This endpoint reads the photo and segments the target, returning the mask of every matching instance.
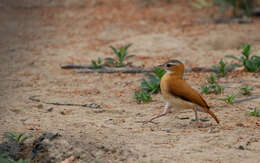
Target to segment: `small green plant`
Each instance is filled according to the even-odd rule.
[[[213,5],[213,3],[211,2],[209,2],[205,0],[198,0],[194,2],[191,2],[191,6],[196,9],[200,9],[209,7]]]
[[[217,99],[225,102],[225,103],[230,104],[234,104],[234,101],[237,95],[231,94],[233,95],[228,95],[224,98],[219,98]]]
[[[130,58],[136,56],[134,55],[128,55],[127,52],[128,48],[133,44],[129,44],[125,46],[121,46],[119,50],[118,51],[115,47],[111,46],[111,48],[116,56],[118,58],[114,59],[110,57],[104,59],[107,61],[104,63],[110,66],[117,67],[123,67],[127,65],[129,65],[132,63],[124,63],[125,61],[126,60]]]
[[[230,7],[234,8],[233,9],[233,16],[241,16],[242,13],[242,15],[251,16],[252,14],[253,8],[255,4],[256,3],[252,0],[215,0],[215,4],[219,6],[221,11],[223,11]]]
[[[156,93],[158,93],[160,88],[160,81],[162,77],[165,73],[165,70],[164,69],[156,68],[154,71],[154,73],[155,75],[147,73],[146,76],[148,77],[148,81],[147,79],[142,79],[141,85],[140,88],[151,94]]]
[[[25,140],[26,140],[32,137],[32,135],[28,136],[25,136],[25,133],[10,132],[7,132],[4,137],[5,138],[9,141],[12,142],[22,143],[21,144],[25,142]]]
[[[102,59],[99,57],[97,61],[92,60],[91,63],[90,69],[98,69],[102,68]]]
[[[228,64],[224,62],[222,58],[219,62],[219,65],[215,66],[212,66],[212,68],[218,77],[225,77],[228,71],[229,72],[233,70],[240,65],[236,64],[234,64],[226,65]]]
[[[164,69],[159,68],[155,68],[153,71],[157,77],[161,80],[161,79],[166,72]]]
[[[207,81],[208,85],[203,85],[203,84],[201,85],[202,93],[207,94],[213,93],[218,94],[223,92],[224,91],[224,87],[222,87],[218,84],[216,80],[216,75],[215,77],[212,73],[210,76],[211,77],[207,77]]]
[[[7,152],[3,152],[5,153],[0,153],[0,163],[29,163],[29,161],[27,160],[20,159],[17,161],[13,160],[8,154]]]
[[[248,84],[245,84],[244,86],[240,88],[242,94],[245,95],[251,95],[252,90],[253,92],[254,87],[249,87]]]
[[[211,92],[209,87],[203,84],[201,84],[201,89],[202,89],[201,93],[208,94],[212,93]]]
[[[256,106],[252,112],[249,112],[249,113],[251,116],[260,117],[260,110],[258,110],[257,111]]]
[[[156,93],[159,91],[160,85],[160,80],[158,80],[157,76],[150,74],[146,74],[147,78],[148,76],[148,80],[146,79],[142,79],[141,85],[140,88],[151,94]]]
[[[240,62],[244,67],[246,71],[251,72],[255,72],[259,71],[260,67],[260,57],[258,56],[251,56],[250,58],[251,49],[251,45],[247,44],[242,47],[242,56],[239,58],[236,57],[231,55],[226,56],[226,57],[234,59]]]
[[[151,100],[151,95],[155,93],[158,93],[160,88],[160,81],[162,77],[165,73],[166,71],[163,69],[157,68],[153,70],[154,74],[147,73],[146,76],[149,78],[147,79],[142,79],[140,87],[141,92],[135,92],[135,100],[136,98],[139,102],[142,101],[147,102]]]
[[[152,99],[151,94],[146,92],[147,91],[141,90],[143,91],[136,91],[135,94],[135,99],[139,102],[137,103],[148,102]]]

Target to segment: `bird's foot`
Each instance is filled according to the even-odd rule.
[[[197,128],[202,128],[203,126],[203,124],[201,122],[197,121],[196,120],[194,126]]]
[[[207,128],[213,125],[210,123],[204,123],[200,121],[195,121],[190,123],[196,128]]]
[[[158,115],[153,117],[148,120],[144,121],[136,121],[140,123],[140,122],[144,124],[151,123],[153,123],[158,124],[152,121],[154,120],[161,117],[166,115],[168,111],[168,105],[163,112],[162,114]]]

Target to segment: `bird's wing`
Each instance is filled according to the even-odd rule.
[[[170,86],[170,93],[174,96],[178,97],[186,101],[188,101],[196,104],[202,107],[204,107],[209,108],[209,107],[205,101],[200,95],[200,94],[188,85],[185,81],[180,79],[177,79],[173,81],[172,82],[169,86]]]
[[[208,105],[206,102],[196,90],[195,90],[183,80],[179,79],[177,79],[173,81],[172,82],[169,89],[171,94],[174,96],[178,97],[186,101],[194,103],[200,106],[215,119],[218,124],[219,122],[219,121],[214,113],[210,110]]]

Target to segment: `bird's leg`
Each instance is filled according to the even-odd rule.
[[[198,116],[198,108],[199,110],[198,106],[195,106],[194,112],[195,114],[195,125],[198,127],[200,127],[200,124]]]
[[[194,109],[195,117],[195,121],[198,122],[200,120],[198,118],[197,107]]]
[[[153,120],[166,115],[170,106],[169,102],[168,104],[167,102],[164,108],[164,111],[160,114],[151,118],[151,119],[145,121],[142,123],[148,123],[153,121]]]

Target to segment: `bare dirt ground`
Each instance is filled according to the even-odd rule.
[[[200,116],[209,118],[204,128],[196,128],[191,121],[194,117],[192,110],[175,115],[169,115],[157,120],[158,124],[149,124],[143,125],[135,121],[146,119],[161,112],[165,103],[160,94],[155,95],[152,102],[145,104],[137,104],[133,97],[135,91],[139,86],[144,74],[78,74],[73,71],[60,69],[60,65],[71,64],[88,64],[92,59],[103,58],[113,55],[109,46],[117,46],[133,43],[129,51],[137,56],[131,59],[135,66],[146,67],[153,67],[173,58],[181,60],[189,67],[198,66],[211,67],[227,54],[241,56],[240,49],[241,45],[248,42],[253,45],[253,55],[260,55],[260,19],[255,17],[252,24],[199,24],[198,19],[216,17],[218,13],[205,9],[199,11],[191,8],[188,1],[174,1],[170,4],[143,0],[122,1],[98,0],[86,1],[82,0],[64,1],[36,0],[13,2],[15,1],[1,0],[0,5],[0,59],[1,63],[0,76],[0,136],[9,131],[25,132],[36,137],[44,132],[60,133],[62,137],[57,140],[56,146],[52,147],[47,155],[38,156],[33,162],[59,162],[73,155],[79,158],[77,162],[93,162],[97,161],[114,162],[206,162],[230,163],[245,162],[255,163],[260,162],[260,118],[249,116],[250,107],[260,107],[259,99],[232,105],[226,105],[215,99],[222,95],[203,95],[221,121],[219,126],[207,115],[201,112]],[[222,96],[239,92],[239,87],[245,83],[255,86],[253,95],[260,94],[260,74],[246,73],[241,68],[231,73],[225,78],[220,80],[220,84],[224,84],[228,87]],[[81,107],[57,106],[38,103],[29,100],[29,96],[36,96],[40,99],[50,102],[79,103],[79,104],[94,103],[101,105],[103,109],[94,109]],[[200,91],[200,84],[205,82],[205,78],[209,73],[188,73],[185,78],[194,88]]]

